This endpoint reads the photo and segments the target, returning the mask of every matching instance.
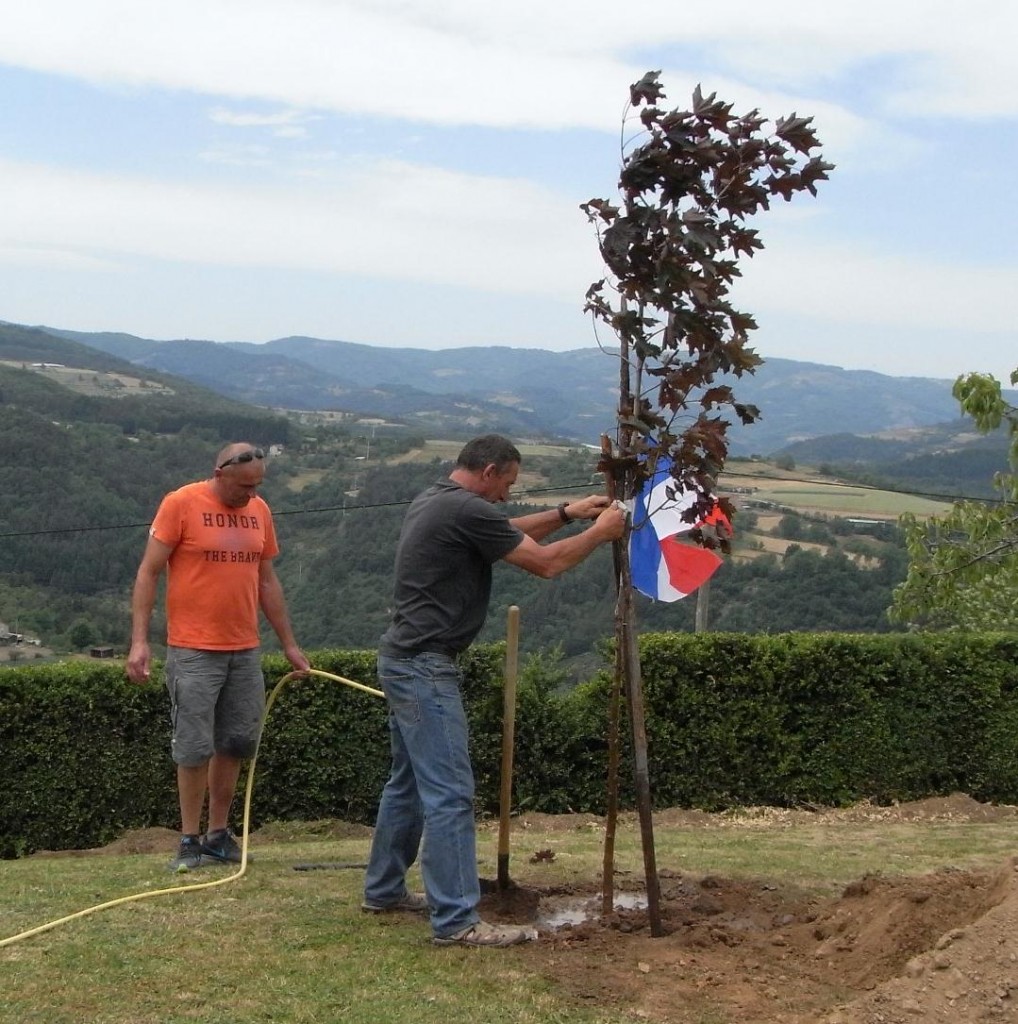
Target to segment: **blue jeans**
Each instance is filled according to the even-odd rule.
[[[461,673],[451,657],[426,652],[411,658],[378,657],[378,675],[388,702],[392,763],[390,775],[382,793],[365,880],[365,900],[378,906],[397,901],[406,894],[406,874],[421,848],[421,872],[431,912],[431,923],[435,936],[446,937],[477,922],[480,894],[476,855],[473,775],[469,757],[467,722],[460,691]]]

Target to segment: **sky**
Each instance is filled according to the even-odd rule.
[[[1018,190],[1013,182],[1018,146],[1018,5],[999,0],[857,0],[853,3],[631,0],[623,4],[592,0],[172,0],[0,0],[0,320],[84,331],[119,331],[147,338],[261,342],[292,335],[432,349],[480,345],[572,350],[599,343],[583,305],[587,286],[605,275],[594,232],[578,206],[591,198],[615,199],[624,143],[639,126],[624,121],[630,84],[659,69],[668,107],[688,108],[695,87],[763,117],[812,116],[825,159],[837,165],[828,182],[751,220],[767,248],[743,264],[732,302],[759,322],[750,342],[760,354],[904,376],[947,378],[978,370],[1005,380],[1018,365],[1014,308],[1018,291]]]

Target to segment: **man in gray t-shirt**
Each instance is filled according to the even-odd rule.
[[[388,700],[392,766],[379,807],[365,883],[365,911],[429,910],[435,944],[505,947],[526,939],[523,929],[488,925],[480,920],[473,797],[474,786],[456,656],[470,645],[483,625],[490,596],[492,564],[500,559],[543,578],[551,578],[584,560],[598,545],[622,537],[626,517],[603,496],[593,495],[548,511],[511,519],[500,509],[518,475],[521,457],[514,445],[500,435],[485,435],[465,445],[449,478],[420,494],[408,509],[396,551],[393,620],[379,644],[379,680]],[[539,543],[559,527],[576,519],[596,520],[587,530],[548,544]],[[426,898],[407,892],[406,873],[420,852]]]
[[[408,657],[427,651],[455,655],[470,645],[484,624],[489,599],[493,563],[507,555],[523,541],[524,533],[510,522],[502,510],[476,494],[449,480],[434,484],[413,501],[405,518],[395,558],[395,607],[391,626],[381,640],[380,651],[386,655]]]

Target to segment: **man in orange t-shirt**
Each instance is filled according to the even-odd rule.
[[[206,861],[239,862],[241,853],[227,822],[243,759],[254,756],[264,711],[264,683],[260,663],[258,608],[265,614],[294,670],[306,671],[310,665],[293,636],[281,586],[271,561],[279,552],[270,510],[256,492],[265,475],[264,452],[248,443],[227,445],[217,456],[212,478],[187,485],[166,495],[157,512],[135,582],[132,601],[132,641],[126,669],[130,680],[141,684],[150,676],[151,658],[148,635],[160,575],[167,570],[167,639],[166,684],[170,694],[173,729],[172,756],[176,763],[182,834],[173,870],[192,870]],[[207,833],[198,834],[207,791],[209,804]]]

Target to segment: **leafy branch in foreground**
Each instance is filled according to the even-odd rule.
[[[974,373],[957,378],[952,393],[983,434],[1006,427],[1010,437],[1008,470],[995,473],[994,485],[1002,497],[996,504],[959,500],[947,514],[919,521],[913,514],[901,517],[910,563],[906,580],[896,589],[889,614],[892,620],[932,628],[981,629],[1012,631],[1018,629],[1018,408],[1004,398],[1000,383],[992,376]],[[1010,376],[1011,385],[1018,384],[1018,368]]]

